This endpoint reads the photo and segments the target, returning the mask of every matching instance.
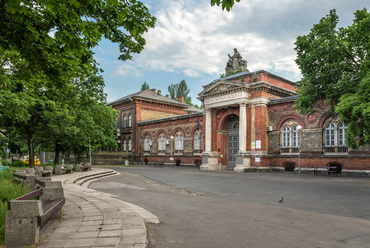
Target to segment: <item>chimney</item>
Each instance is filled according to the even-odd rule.
[[[177,102],[178,101],[182,103],[184,103],[184,96],[180,95],[182,96],[178,96],[177,98]]]
[[[161,95],[161,90],[158,90],[157,93],[159,95]]]
[[[149,90],[153,91],[152,92],[156,93],[156,89],[154,88]]]
[[[169,96],[170,95],[166,94],[166,97],[169,98]]]

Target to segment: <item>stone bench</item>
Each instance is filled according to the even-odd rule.
[[[35,173],[40,177],[51,177],[52,175],[53,167],[51,166],[46,166],[42,167],[35,167]]]
[[[76,166],[76,172],[89,171],[91,171],[92,166],[91,163],[90,163],[84,162],[86,163],[81,163],[77,165]]]
[[[62,175],[64,171],[67,174],[72,173],[73,165],[69,164],[65,164],[67,165],[56,165],[55,171],[55,175]]]
[[[27,169],[23,169],[15,170],[13,174],[13,181],[20,183],[21,183],[24,185],[31,186],[29,187],[34,188],[35,180],[36,178],[40,178],[39,177],[35,172],[34,168],[25,168]]]
[[[35,179],[36,183],[42,187],[36,190],[8,202],[8,211],[6,214],[6,218],[5,243],[7,247],[21,247],[33,245],[39,242],[40,238],[40,226],[50,219],[60,219],[62,216],[62,207],[65,203],[64,193],[61,181],[54,181],[56,182]],[[33,199],[37,197],[37,201]]]

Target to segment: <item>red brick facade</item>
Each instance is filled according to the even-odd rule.
[[[264,71],[253,73],[242,73],[235,76],[213,82],[207,86],[199,95],[199,99],[204,102],[208,99],[204,112],[189,112],[186,105],[176,101],[168,101],[162,96],[150,98],[133,95],[111,105],[120,112],[118,121],[120,149],[123,150],[123,141],[129,139],[133,141],[132,151],[137,162],[154,163],[162,162],[170,164],[173,157],[172,164],[193,165],[198,164],[203,160],[206,153],[206,113],[209,109],[211,123],[210,148],[213,156],[217,156],[216,161],[220,169],[227,169],[229,145],[228,124],[233,117],[241,117],[240,104],[244,104],[246,120],[245,127],[245,152],[240,157],[249,161],[247,167],[293,169],[298,167],[299,141],[301,154],[300,164],[303,169],[339,164],[346,170],[370,170],[370,151],[369,147],[363,147],[357,151],[353,151],[345,146],[344,140],[345,126],[339,119],[328,115],[323,111],[312,114],[302,115],[295,109],[296,85],[285,79]],[[122,120],[125,115],[133,115],[132,126],[123,128]],[[221,96],[232,96],[236,92],[242,92],[236,100],[229,100]],[[296,129],[299,124],[302,128],[299,139]],[[327,132],[332,132],[330,136],[325,134],[326,128],[332,128]]]

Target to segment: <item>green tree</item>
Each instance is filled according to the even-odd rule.
[[[217,5],[218,6],[222,5],[222,10],[227,9],[225,10],[230,11],[233,6],[235,3],[236,2],[240,2],[240,0],[211,0],[211,6]]]
[[[141,87],[140,91],[144,91],[145,90],[150,89],[149,83],[148,85],[146,82],[146,80],[141,86]]]
[[[92,50],[103,37],[119,44],[120,54],[118,58],[122,60],[131,59],[131,53],[139,53],[145,45],[145,40],[142,36],[148,29],[154,27],[155,18],[151,16],[148,10],[140,1],[132,0],[128,1],[104,0],[79,1],[73,0],[45,0],[41,1],[25,0],[0,0],[0,48],[6,50],[17,51],[23,59],[33,66],[33,71],[41,72],[54,82],[60,83],[73,77],[77,77],[78,71],[85,68],[84,64],[94,62]]]
[[[91,141],[91,145],[93,149],[98,148],[103,144],[113,148],[117,146],[115,139],[114,128],[116,117],[116,111],[106,105],[106,98],[103,92],[104,83],[102,77],[98,75],[91,75],[87,80],[74,79],[74,87],[70,88],[68,101],[63,102],[64,106],[61,111],[52,114],[54,116],[49,116],[49,120],[47,126],[47,130],[44,131],[43,144],[47,144],[55,153],[54,163],[58,163],[60,153],[72,152],[78,154],[84,151],[88,144],[89,136]]]
[[[66,103],[72,98],[68,93],[78,90],[72,80],[77,78],[83,81],[91,76],[96,66],[92,50],[103,37],[119,44],[120,54],[118,58],[122,60],[131,59],[131,53],[139,53],[145,45],[145,40],[142,36],[148,29],[154,27],[155,19],[141,2],[135,0],[125,1],[110,0],[106,1],[100,0],[85,1],[65,0],[58,1],[52,0],[37,1],[0,0],[0,60],[0,132],[13,140],[27,143],[30,157],[30,167],[34,165],[34,146],[43,141],[48,125],[53,118],[68,117],[69,109]],[[90,85],[94,91],[94,85]]]
[[[184,97],[184,102],[190,105],[192,105],[191,101],[191,97],[188,96],[189,92],[190,94],[190,89],[189,89],[185,80],[180,81],[182,82],[176,84],[172,84],[169,86],[168,87],[168,91],[170,94],[170,98],[176,100],[177,100],[177,97],[182,96]]]
[[[359,144],[369,143],[369,136],[370,132],[365,127],[362,121],[366,122],[367,115],[370,98],[363,98],[366,93],[366,87],[370,86],[368,78],[370,65],[370,13],[365,9],[356,11],[354,20],[352,25],[345,28],[337,28],[339,17],[333,9],[326,17],[322,18],[318,24],[314,25],[309,34],[297,38],[295,50],[297,51],[297,58],[296,62],[301,70],[303,77],[298,83],[300,88],[298,90],[299,96],[296,101],[298,110],[303,113],[315,112],[318,108],[317,102],[323,99],[331,107],[329,112],[339,114],[342,120],[349,124],[348,133],[348,137],[352,138],[357,137],[356,141],[347,140],[352,147],[356,147],[355,143],[360,140]],[[363,104],[353,105],[359,99],[363,99]]]

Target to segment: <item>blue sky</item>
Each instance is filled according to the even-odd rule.
[[[141,54],[134,54],[131,61],[118,61],[119,52],[118,45],[103,39],[94,50],[96,59],[104,71],[103,75],[106,86],[104,90],[107,95],[107,101],[109,102],[140,90],[141,85],[146,81],[151,87],[162,91],[162,94],[168,94],[167,88],[170,84],[177,83],[185,79],[190,89],[190,93],[193,103],[200,104],[196,98],[205,85],[218,78],[223,73],[228,58],[227,54],[233,54],[233,48],[237,48],[243,58],[248,61],[248,67],[249,71],[265,70],[290,80],[297,81],[301,78],[299,69],[295,63],[296,54],[294,50],[294,43],[298,35],[308,34],[313,25],[335,8],[339,17],[339,26],[347,26],[351,24],[356,10],[365,8],[370,9],[370,0],[242,0],[234,5],[233,9],[229,12],[223,11],[218,6],[210,7],[210,1],[188,0],[173,1],[169,0],[143,0],[151,14],[157,18],[156,27],[144,35],[147,44]]]

